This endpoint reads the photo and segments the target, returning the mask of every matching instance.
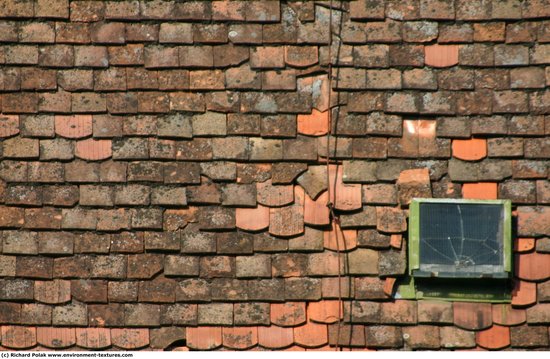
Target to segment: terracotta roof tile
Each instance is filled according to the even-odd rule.
[[[288,237],[304,233],[304,203],[305,191],[299,186],[294,186],[294,204],[284,207],[270,209],[270,221],[269,232],[276,236]]]
[[[2,114],[0,118],[0,137],[9,137],[15,135],[19,133],[19,115],[6,115]]]
[[[494,323],[500,325],[511,326],[521,324],[526,321],[526,315],[525,310],[521,309],[517,309],[513,308],[510,304],[493,304],[492,315]]]
[[[113,345],[123,349],[131,349],[133,350],[145,347],[149,345],[149,329],[125,329],[111,329],[111,339]]]
[[[241,229],[249,231],[259,231],[265,229],[269,227],[269,208],[258,204],[256,208],[236,208],[236,226]]]
[[[321,323],[329,324],[337,322],[339,318],[343,318],[343,308],[341,304],[336,300],[323,300],[318,302],[312,302],[308,303],[307,310],[307,316],[309,320],[314,322]]]
[[[331,191],[331,202],[334,203],[334,207],[339,210],[346,211],[356,210],[362,208],[362,197],[361,184],[343,184],[343,166],[337,166],[331,165],[329,168],[329,177],[330,187],[334,189],[335,187],[335,191]]]
[[[537,299],[537,294],[536,283],[528,282],[520,280],[515,280],[514,285],[512,292],[512,302],[511,302],[513,306],[528,306],[535,303]]]
[[[13,349],[26,349],[34,347],[37,343],[36,332],[36,327],[10,326],[2,326],[1,328],[2,346]]]
[[[514,245],[514,251],[518,252],[519,253],[524,253],[531,252],[534,248],[535,250],[535,238],[515,238]]]
[[[329,331],[329,344],[333,346],[337,344],[344,347],[365,347],[365,331],[363,325],[353,325],[339,324],[335,324],[329,325],[328,329]]]
[[[419,326],[405,327],[403,330],[403,336],[405,340],[405,343],[413,349],[438,349],[440,346],[439,328],[436,326],[421,325]]]
[[[76,328],[76,342],[77,346],[84,348],[91,349],[102,349],[111,346],[111,333],[109,329],[103,328]]]
[[[112,157],[112,150],[111,148],[112,144],[112,140],[95,140],[90,138],[76,143],[75,152],[76,157],[86,160],[90,160],[94,161],[99,160],[103,160]]]
[[[268,348],[275,349],[279,349],[291,346],[294,342],[293,329],[291,328],[285,328],[274,325],[270,325],[272,326],[266,327],[262,326],[258,328],[258,341],[261,346]]]
[[[345,298],[352,296],[354,291],[353,282],[351,284],[348,278],[344,278],[330,277],[322,278],[322,298],[329,298],[333,299],[338,297],[340,295]],[[340,280],[340,286],[337,284]]]
[[[452,143],[452,152],[453,156],[459,159],[467,161],[474,161],[482,159],[487,156],[487,143],[485,139],[471,138],[473,139],[463,140],[455,139]]]
[[[228,348],[235,349],[247,349],[252,347],[258,344],[258,327],[230,327],[228,328],[223,328],[222,331],[223,345]]]
[[[186,334],[187,346],[193,349],[204,350],[217,348],[222,345],[222,327],[191,327],[187,329]]]
[[[80,115],[64,116],[56,115],[55,118],[55,132],[59,135],[63,137],[70,138],[81,138],[89,136],[92,134],[92,115]]]
[[[325,135],[328,131],[328,111],[323,112],[313,109],[311,114],[303,115],[297,115],[297,129],[298,133],[306,135],[314,136],[318,136]]]
[[[498,185],[497,183],[489,182],[481,182],[479,183],[464,183],[462,186],[462,192],[463,198],[468,199],[497,199],[497,195]]]
[[[458,53],[459,45],[442,45],[434,44],[436,45],[425,46],[425,64],[429,66],[438,67],[448,67],[456,65],[458,62]]]
[[[458,302],[454,302],[453,305],[454,321],[455,325],[461,328],[471,330],[476,330],[488,328],[492,325],[492,308],[490,303],[478,303]]]
[[[70,281],[64,280],[56,279],[52,281],[36,281],[34,285],[34,298],[38,301],[43,303],[52,304],[59,304],[64,303],[70,301],[71,297],[71,285]]]
[[[413,324],[417,323],[417,305],[416,301],[402,300],[396,300],[393,302],[385,302],[381,304],[381,322],[391,324]]]
[[[397,249],[401,249],[402,244],[403,242],[403,238],[402,234],[392,234],[390,238],[390,246]]]
[[[299,325],[305,323],[306,319],[306,303],[302,302],[288,302],[284,303],[277,303],[271,304],[270,312],[271,318],[271,322],[276,325],[286,327],[291,327]]]
[[[279,207],[284,206],[290,204],[294,201],[294,189],[292,185],[272,185],[271,179],[266,181],[257,183],[257,202],[260,204],[271,207]]]
[[[36,334],[38,343],[46,347],[58,349],[61,348],[67,348],[72,346],[76,344],[75,329],[73,328],[65,328],[43,327],[37,327]]]
[[[328,343],[328,330],[326,324],[318,324],[309,322],[299,327],[294,327],[294,339],[296,343],[303,346],[307,348],[312,348],[322,346]]]
[[[542,325],[550,323],[550,303],[540,303],[536,306],[533,306],[526,309],[527,319],[527,324],[537,324]]]
[[[316,200],[312,200],[310,196],[306,192],[305,196],[304,215],[304,223],[312,225],[325,225],[329,224],[329,209],[326,204],[328,200],[328,192],[324,192],[324,193],[318,196]]]
[[[397,279],[393,277],[387,277],[384,282],[383,289],[384,293],[389,297],[390,297],[393,295],[394,289],[395,284]]]
[[[542,254],[535,252],[516,256],[516,266],[517,276],[522,279],[526,280],[535,281],[539,281],[544,280],[550,278],[550,254]]]
[[[348,229],[342,230],[337,223],[332,223],[332,230],[323,232],[324,240],[324,248],[334,251],[338,250],[343,251],[347,251],[355,249],[357,246],[357,230],[352,229]]]
[[[508,347],[510,344],[510,328],[498,325],[494,325],[488,329],[480,331],[476,333],[476,341],[478,345],[484,348],[489,349],[502,349]]]

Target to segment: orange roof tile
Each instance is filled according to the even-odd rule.
[[[330,193],[331,201],[336,209],[344,211],[349,211],[362,208],[362,197],[361,184],[343,184],[343,166],[339,165],[331,165],[329,168],[329,179],[331,191]]]
[[[315,109],[313,109],[311,114],[299,114],[297,117],[297,129],[298,133],[306,135],[315,136],[319,136],[327,134],[328,130],[328,120],[329,110],[321,112]]]
[[[106,159],[112,156],[112,140],[96,140],[92,138],[76,142],[75,155],[79,158],[93,161]]]
[[[452,156],[462,160],[469,161],[474,161],[482,159],[487,156],[487,144],[485,139],[481,139],[471,138],[473,139],[463,140],[456,139],[452,141]]]
[[[533,281],[539,281],[544,280],[550,278],[550,254],[543,254],[535,252],[524,254],[516,255],[516,266],[517,276],[522,279]]]
[[[326,324],[320,324],[309,322],[304,325],[294,328],[294,339],[296,343],[305,347],[317,347],[325,345],[328,343],[328,329]]]
[[[105,328],[76,328],[76,342],[77,346],[84,348],[91,349],[100,349],[109,347],[111,344],[111,339],[110,330]]]
[[[454,302],[453,307],[454,321],[455,325],[461,328],[469,330],[475,330],[487,328],[492,325],[492,308],[490,303],[480,303],[458,302]]]
[[[328,192],[326,191],[315,200],[312,200],[310,196],[306,192],[305,196],[304,215],[304,221],[306,224],[317,225],[326,225],[330,223],[329,213],[330,215],[329,209],[326,205],[328,200]]]
[[[384,282],[383,290],[386,295],[391,296],[392,296],[394,288],[396,282],[396,278],[392,277],[387,277]]]
[[[397,249],[401,249],[403,238],[402,234],[391,234],[390,241],[390,246]]]
[[[36,332],[36,327],[10,326],[2,326],[1,329],[2,346],[13,349],[27,349],[32,347],[37,344]]]
[[[343,251],[347,251],[355,249],[357,246],[357,230],[351,229],[342,230],[339,224],[333,222],[332,226],[332,230],[326,231],[323,232],[324,238],[324,247],[334,251],[338,250]]]
[[[478,345],[484,348],[489,349],[502,349],[508,347],[510,344],[510,329],[511,328],[497,325],[493,325],[492,327],[482,331],[476,333],[476,341]]]
[[[2,114],[0,117],[0,137],[9,137],[17,134],[20,132],[19,127],[19,115],[6,115]]]
[[[236,226],[241,229],[249,231],[259,231],[265,229],[269,227],[269,208],[258,204],[256,208],[236,208]]]
[[[247,349],[252,347],[258,344],[258,332],[257,327],[224,327],[222,330],[222,335],[223,345],[228,348],[235,349]]]
[[[205,350],[217,348],[222,345],[222,327],[190,327],[186,329],[186,334],[187,346],[193,349]]]
[[[149,329],[111,329],[111,339],[113,345],[123,349],[137,349],[145,347],[149,345]]]
[[[514,249],[516,252],[523,253],[532,251],[535,247],[535,239],[533,238],[516,238],[514,241]]]
[[[426,46],[424,47],[425,53],[425,64],[429,66],[438,67],[448,67],[456,65],[458,62],[458,53],[459,45],[443,45],[433,44],[435,45]]]
[[[268,348],[275,349],[279,349],[287,347],[293,344],[294,340],[292,328],[285,328],[273,325],[267,327],[262,326],[258,328],[258,341],[261,346]]]
[[[463,198],[470,199],[497,199],[497,195],[498,185],[497,183],[483,182],[477,183],[464,183],[462,186],[462,192]]]
[[[493,322],[500,325],[512,326],[524,323],[526,320],[526,314],[525,310],[521,309],[517,309],[513,308],[510,304],[493,304],[492,312]]]
[[[328,324],[337,322],[341,318],[343,317],[343,307],[341,303],[337,300],[322,300],[318,302],[312,302],[308,303],[307,308],[307,315],[310,321]]]
[[[287,327],[299,325],[305,323],[306,319],[306,304],[303,302],[287,302],[285,303],[277,303],[271,304],[270,311],[271,318],[271,322],[279,326]]]
[[[513,306],[527,306],[532,304],[536,302],[537,298],[537,292],[536,283],[528,282],[520,280],[515,280],[514,285],[512,292],[512,302],[511,302]]]
[[[67,116],[55,115],[55,132],[59,135],[63,137],[70,138],[81,138],[89,136],[92,134],[92,115],[73,115]]]
[[[61,348],[67,348],[72,346],[76,344],[75,329],[73,328],[66,328],[44,327],[37,327],[36,336],[37,334],[37,342],[42,345],[47,347],[56,349]]]

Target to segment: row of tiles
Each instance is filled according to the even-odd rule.
[[[198,20],[266,22],[278,22],[281,18],[281,8],[284,12],[289,8],[297,13],[301,21],[307,22],[315,19],[316,3],[307,1],[282,2],[278,1],[213,1],[209,2],[197,1],[190,1],[182,4],[176,1],[109,1],[98,3],[91,3],[87,1],[51,0],[29,0],[24,2],[10,1],[0,14],[1,17],[29,18],[33,17],[69,19],[76,22],[95,22],[105,19],[140,20],[153,20],[157,19],[172,20]],[[523,2],[517,0],[502,2],[497,0],[489,1],[476,1],[472,4],[466,0],[450,1],[439,3],[428,0],[411,0],[403,2],[360,0],[349,3],[342,1],[335,1],[333,5],[336,11],[343,9],[349,11],[351,19],[362,20],[382,19],[386,17],[401,20],[405,19],[476,20],[542,18],[550,16],[543,0]],[[325,2],[316,2],[325,7],[329,5]]]
[[[310,322],[304,325],[293,328],[273,327],[200,327],[196,328],[166,327],[155,329],[123,329],[39,327],[2,326],[2,350],[73,350],[77,349],[104,350],[163,350],[176,351],[199,350],[309,350],[332,351],[337,350],[396,349],[415,350],[456,349],[501,350],[509,347],[526,349],[547,348],[549,344],[549,328],[544,326],[521,326],[512,328],[496,325],[479,332],[472,332],[449,326],[440,327],[429,325],[410,327],[347,325],[323,325]]]

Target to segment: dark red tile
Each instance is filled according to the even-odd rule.
[[[480,303],[458,302],[454,302],[453,305],[454,321],[455,325],[461,328],[469,330],[476,330],[488,328],[492,325],[492,308],[490,303]]]

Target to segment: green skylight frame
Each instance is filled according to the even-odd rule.
[[[512,221],[511,200],[446,199],[420,198],[414,198],[409,207],[408,275],[399,284],[396,296],[400,298],[415,299],[434,298],[453,301],[506,302],[510,302],[511,296],[510,279],[512,275]],[[502,239],[503,259],[502,265],[503,271],[497,278],[484,278],[482,274],[480,278],[473,278],[459,272],[452,278],[415,278],[415,270],[420,269],[420,206],[424,203],[455,204],[468,205],[501,205],[503,210],[502,227]],[[488,277],[494,273],[487,273]]]

